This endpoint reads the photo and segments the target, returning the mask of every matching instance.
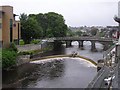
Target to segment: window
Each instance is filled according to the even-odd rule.
[[[12,28],[13,22],[11,18],[10,21],[10,28]]]
[[[0,12],[0,18],[2,18],[2,12]]]
[[[16,24],[13,24],[14,27],[16,27]]]
[[[10,20],[10,42],[12,42],[13,37],[12,39],[13,34],[12,29],[13,31],[13,26],[12,28],[13,24],[13,20],[11,18]]]
[[[0,30],[2,27],[2,23],[0,23]]]

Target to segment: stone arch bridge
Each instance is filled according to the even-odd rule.
[[[74,41],[78,41],[79,45],[79,48],[83,48],[84,46],[83,42],[86,41],[90,41],[91,43],[91,49],[92,51],[96,51],[96,49],[95,42],[99,42],[103,44],[104,48],[103,46],[103,50],[107,50],[108,49],[108,45],[112,43],[114,43],[112,42],[116,40],[112,38],[108,38],[94,37],[57,37],[55,38],[48,38],[47,41],[50,42],[54,42],[55,45],[57,46],[58,46],[58,44],[57,42],[63,42],[63,40],[66,44],[66,48],[67,47],[71,46],[71,42]],[[57,44],[57,45],[56,45],[56,44]]]

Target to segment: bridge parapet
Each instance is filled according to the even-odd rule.
[[[106,41],[105,42],[109,41],[107,42],[112,42],[116,40],[116,39],[111,38],[107,38],[97,37],[89,37],[83,36],[85,37],[80,36],[82,37],[59,37],[47,38],[48,41],[56,41],[54,40],[65,41],[69,40],[76,41],[82,40],[85,41],[104,41],[102,42]]]
[[[76,41],[74,40],[78,41],[80,40],[87,41],[111,41],[111,42],[115,39],[111,38],[107,38],[95,37],[58,37],[54,38],[49,38],[55,40],[61,40],[59,41],[64,40],[69,40]]]

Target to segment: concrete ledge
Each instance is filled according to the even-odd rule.
[[[19,66],[23,64],[31,62],[30,61],[30,55],[20,55],[22,56],[18,56],[16,60],[16,65]]]
[[[33,50],[37,50],[41,49],[41,44],[27,44],[25,45],[17,45],[17,48],[19,52],[29,51]]]
[[[34,61],[44,59],[54,58],[63,57],[73,57],[70,55],[55,55],[51,56],[42,57],[35,59],[31,59],[31,61]],[[90,62],[96,66],[97,66],[97,63],[93,60],[79,55],[76,55],[74,58],[76,57],[81,58]]]

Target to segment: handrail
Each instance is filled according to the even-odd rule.
[[[92,40],[99,41],[97,40],[104,41],[113,41],[113,38],[108,38],[96,37],[86,37],[80,36],[82,37],[58,37],[46,38],[48,40]]]
[[[116,45],[111,46],[107,51],[104,51],[103,56],[103,58],[107,58],[109,53],[114,49]]]

